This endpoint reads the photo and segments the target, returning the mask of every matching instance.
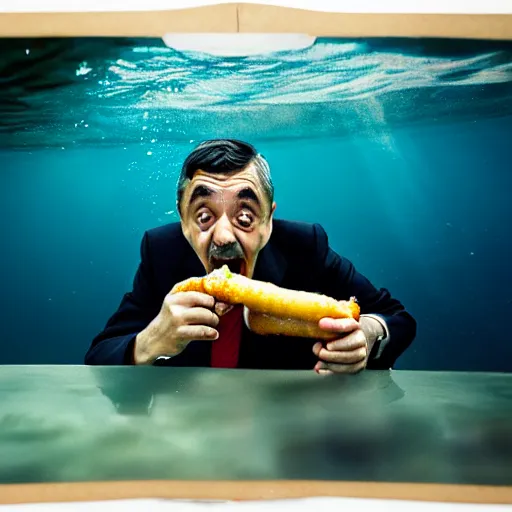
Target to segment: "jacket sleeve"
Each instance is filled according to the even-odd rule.
[[[380,346],[376,346],[369,358],[367,369],[391,369],[398,358],[410,345],[416,336],[417,325],[416,321],[399,300],[393,297],[387,289],[383,288],[377,289],[365,276],[358,272],[352,262],[336,253],[329,245],[327,234],[320,225],[315,224],[314,229],[316,236],[316,246],[319,263],[316,276],[324,293],[342,300],[346,300],[352,296],[356,298],[361,309],[361,313],[381,318],[384,322],[387,335]]]
[[[90,347],[85,356],[85,365],[117,365],[132,364],[133,347],[136,335],[145,328],[157,315],[161,307],[155,284],[153,270],[151,266],[149,236],[145,233],[141,242],[140,251],[141,259],[133,281],[132,290],[124,295],[117,310],[111,317],[104,328],[93,340]]]

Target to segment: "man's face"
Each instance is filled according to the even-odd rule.
[[[243,170],[225,175],[209,174],[199,170],[194,175],[183,195],[181,206],[181,221],[183,233],[193,248],[208,272],[227,263],[231,270],[249,277],[253,276],[258,254],[268,241],[272,231],[272,218],[275,208],[275,203],[270,206],[258,176],[251,164]]]

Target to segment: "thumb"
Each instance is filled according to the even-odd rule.
[[[358,329],[359,323],[355,319],[351,318],[326,318],[321,319],[318,325],[320,329],[333,332],[342,333],[348,333]]]
[[[215,305],[214,310],[215,308],[215,312],[219,317],[229,312],[233,307],[232,305],[221,302],[216,302]]]

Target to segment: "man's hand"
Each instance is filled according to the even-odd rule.
[[[206,294],[195,292],[182,292],[173,294],[169,293],[165,298],[159,313],[146,329],[140,332],[137,336],[134,349],[134,364],[150,364],[160,356],[175,356],[182,352],[190,342],[195,340],[212,341],[217,339],[219,334],[215,328],[219,322],[219,316],[212,311],[215,306],[214,298]]]
[[[376,336],[371,336],[364,333],[375,331],[373,324],[371,329],[364,329],[364,322],[377,322],[373,319],[361,318],[359,323],[353,319],[342,319],[322,318],[319,323],[319,327],[324,330],[340,334],[340,337],[332,341],[327,342],[325,348],[322,342],[316,343],[313,348],[313,352],[320,360],[314,368],[317,373],[322,374],[347,373],[352,374],[360,372],[366,367],[369,355],[376,340]]]
[[[233,306],[229,304],[221,302],[216,302],[215,305],[214,309],[216,314],[220,317],[226,314],[233,309]]]

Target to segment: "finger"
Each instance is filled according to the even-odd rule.
[[[359,329],[358,331],[353,332],[345,337],[335,340],[331,341],[326,344],[326,349],[334,351],[353,351],[363,347],[367,347],[367,341],[366,336],[363,331]]]
[[[221,316],[229,312],[233,307],[232,305],[221,302],[216,302],[215,305],[215,311],[218,316]]]
[[[327,331],[341,333],[347,333],[351,332],[355,330],[359,327],[359,323],[355,319],[351,318],[344,318],[336,319],[327,317],[320,319],[318,325],[321,329]]]
[[[315,372],[320,375],[332,375],[333,373],[332,371],[327,369],[319,368],[316,366],[315,365],[314,370]]]
[[[325,349],[321,349],[318,356],[321,361],[329,363],[344,364],[353,364],[358,363],[365,360],[367,356],[367,351],[366,347],[362,347],[355,350],[349,351],[330,351]]]
[[[320,342],[318,342],[314,344],[313,348],[313,352],[315,355],[315,356],[319,357],[320,352],[323,348],[323,344]]]
[[[184,325],[177,328],[177,336],[182,340],[188,341],[205,340],[215,340],[218,338],[219,334],[217,330],[211,327],[202,325]]]
[[[196,307],[213,308],[215,304],[215,299],[210,295],[199,292],[191,291],[186,292],[180,292],[169,296],[169,301],[173,304],[184,306],[192,307]]]
[[[366,361],[362,361],[355,364],[340,364],[319,362],[315,367],[315,371],[320,374],[356,374],[360,372],[365,369],[366,365]]]
[[[314,370],[317,374],[324,375],[329,375],[334,373],[332,371],[327,369],[327,366],[322,362],[320,361],[315,365]]]
[[[214,313],[210,310],[205,308],[199,307],[193,307],[184,309],[182,315],[182,319],[185,324],[192,325],[202,325],[214,327],[218,325],[219,321],[219,317]]]

